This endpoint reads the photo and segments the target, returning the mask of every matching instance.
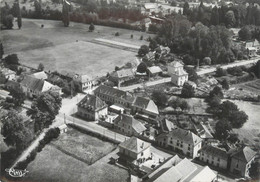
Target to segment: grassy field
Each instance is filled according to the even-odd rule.
[[[36,158],[26,169],[30,172],[21,180],[25,181],[36,182],[83,182],[123,182],[127,181],[128,175],[127,170],[118,167],[113,165],[108,164],[109,157],[117,151],[115,151],[106,156],[92,165],[88,166],[88,165],[78,160],[63,153],[50,145],[46,145],[42,152],[38,154]]]
[[[83,134],[74,129],[68,128],[68,132],[64,133],[60,136],[58,140],[53,141],[52,144],[53,146],[61,151],[62,151],[71,156],[83,161],[88,164],[91,164],[98,160],[116,148],[116,145],[111,144],[113,143],[106,142],[91,136]]]
[[[71,22],[69,27],[64,27],[61,21],[23,19],[23,26],[21,30],[18,30],[14,21],[15,26],[13,30],[7,30],[1,31],[1,38],[3,41],[5,55],[13,53],[17,53],[21,63],[31,66],[37,67],[39,63],[43,63],[45,66],[45,70],[50,70],[52,71],[56,70],[61,71],[63,70],[71,72],[76,72],[80,74],[87,74],[92,77],[103,75],[113,70],[115,66],[120,66],[130,61],[135,60],[135,54],[137,53],[89,42],[95,39],[101,38],[138,46],[149,43],[144,40],[139,40],[142,34],[145,40],[151,35],[142,32],[101,26],[95,26],[95,32],[88,32],[89,25],[85,24]],[[113,35],[117,32],[121,35],[117,37]],[[44,24],[44,28],[40,28],[42,24]],[[130,38],[131,34],[133,34],[134,38]]]
[[[258,104],[253,103],[244,101],[234,100],[230,100],[233,102],[237,105],[240,110],[245,111],[248,116],[249,117],[247,122],[244,124],[242,128],[238,129],[234,129],[235,132],[238,133],[240,139],[244,140],[247,143],[251,145],[254,144],[259,146],[260,147],[259,137],[260,135],[260,122],[259,117],[260,105]]]
[[[128,176],[127,170],[118,167],[114,165],[109,164],[109,158],[117,153],[119,149],[113,150],[116,146],[110,143],[100,140],[96,138],[79,132],[73,129],[69,129],[69,131],[60,135],[58,139],[45,146],[43,150],[37,155],[35,160],[28,165],[27,169],[29,172],[27,176],[22,179],[23,181],[40,182],[79,182],[83,181],[90,182],[123,182],[127,180]],[[93,162],[93,164],[88,165]]]

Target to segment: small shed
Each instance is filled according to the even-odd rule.
[[[148,73],[149,71],[150,76],[154,76],[158,75],[162,73],[162,69],[158,66],[153,66],[148,68]]]
[[[60,134],[68,132],[67,131],[67,125],[65,124],[63,124],[58,127],[60,130]]]

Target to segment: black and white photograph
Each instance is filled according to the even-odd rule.
[[[0,0],[0,153],[0,182],[255,182],[260,181],[260,0]]]

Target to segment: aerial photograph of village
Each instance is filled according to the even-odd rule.
[[[0,0],[0,124],[1,128],[0,141],[0,182],[194,182],[260,182],[260,0]]]

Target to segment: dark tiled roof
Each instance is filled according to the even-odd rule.
[[[241,148],[235,151],[231,156],[234,158],[240,159],[240,160],[248,162],[256,155],[256,152],[254,151],[250,148],[246,146],[246,147]]]
[[[180,128],[177,128],[173,129],[173,130],[169,132],[169,136],[170,136],[178,140],[182,141],[186,143],[195,145],[202,141],[202,139],[198,136],[192,132],[191,131],[187,131]]]
[[[106,107],[108,106],[98,97],[93,95],[86,95],[77,105],[82,108],[87,109],[94,111],[97,111]]]
[[[220,148],[209,145],[205,145],[201,150],[201,152],[212,155],[213,156],[218,157],[224,159],[226,159],[227,161],[228,156],[227,152],[223,149],[220,149]]]
[[[151,146],[151,144],[135,137],[131,137],[131,138],[125,141],[119,145],[121,147],[127,150],[129,150],[133,152],[138,154],[146,149]]]
[[[143,97],[137,96],[133,104],[134,106],[139,107],[145,109],[146,109],[149,103],[150,99],[145,98]]]
[[[36,77],[29,76],[25,76],[23,80],[20,83],[21,85],[26,87],[34,91],[38,91],[41,92],[44,84],[44,80],[35,78]]]
[[[131,94],[121,90],[114,88],[104,85],[99,86],[96,90],[95,88],[94,92],[95,94],[99,93],[111,96],[111,97],[120,98],[127,100],[128,102],[132,102],[134,101],[134,97]]]

